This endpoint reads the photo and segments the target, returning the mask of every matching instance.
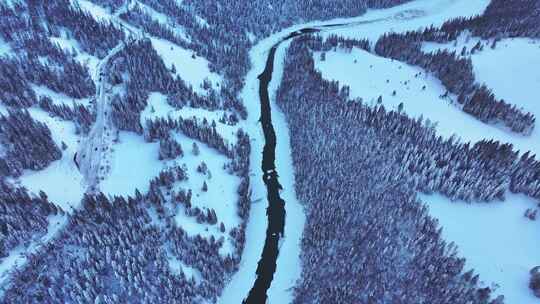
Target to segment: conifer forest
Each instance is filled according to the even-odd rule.
[[[1,0],[0,9],[0,303],[70,303],[317,304],[335,303],[390,304],[540,304],[540,130],[536,120],[540,115],[540,0],[213,0]]]

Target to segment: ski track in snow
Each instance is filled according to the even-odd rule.
[[[105,172],[106,168],[103,164],[103,160],[108,156],[111,155],[110,150],[112,146],[115,129],[110,118],[111,108],[111,97],[109,93],[112,87],[108,83],[108,76],[107,70],[110,59],[124,49],[124,44],[121,43],[110,51],[108,55],[99,63],[95,76],[98,80],[97,89],[95,100],[96,114],[96,120],[87,137],[81,145],[77,154],[77,161],[80,167],[80,170],[84,177],[89,193],[95,193],[99,192],[99,183]]]

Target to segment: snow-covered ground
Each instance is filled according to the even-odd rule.
[[[109,60],[122,51],[125,45],[121,42],[111,50],[99,63],[95,71],[96,86],[95,105],[96,119],[90,131],[80,144],[76,157],[82,174],[89,191],[99,191],[100,182],[105,179],[109,171],[111,150],[116,132],[116,128],[113,124],[110,116],[111,110],[111,96],[110,92],[113,87],[108,82],[108,76]]]
[[[243,100],[248,111],[248,116],[247,121],[243,122],[243,128],[249,135],[251,139],[250,173],[251,193],[252,202],[246,229],[246,238],[245,245],[238,271],[227,285],[217,303],[221,304],[236,303],[241,303],[247,295],[256,279],[256,268],[262,252],[266,228],[268,223],[266,215],[266,189],[262,180],[262,171],[260,168],[262,161],[262,152],[264,144],[264,136],[258,120],[260,117],[260,107],[258,91],[259,85],[257,77],[264,69],[268,48],[279,39],[268,39],[266,43],[260,43],[250,51],[250,56],[252,68],[248,73],[246,77],[246,83],[241,94]]]
[[[58,147],[62,147],[62,141],[66,144],[67,148],[62,151],[62,158],[52,163],[44,169],[39,171],[25,170],[23,174],[20,178],[20,183],[29,190],[37,195],[41,189],[48,195],[50,201],[61,207],[65,211],[70,212],[71,208],[75,208],[79,206],[85,190],[82,177],[75,165],[73,158],[79,144],[80,138],[75,132],[75,126],[73,122],[65,121],[58,118],[52,118],[47,113],[40,109],[31,108],[29,112],[33,118],[46,124],[51,131],[52,137],[55,143]]]
[[[485,45],[483,50],[470,55],[473,65],[473,70],[478,83],[484,83],[492,90],[496,97],[503,99],[507,102],[535,115],[537,120],[535,128],[530,136],[519,136],[498,130],[494,130],[483,136],[492,137],[512,143],[523,152],[529,150],[540,156],[540,129],[538,125],[540,117],[540,102],[538,96],[538,88],[540,88],[540,51],[540,40],[525,38],[502,39],[497,43],[495,49],[491,49],[491,41],[481,41]],[[447,44],[425,43],[422,51],[430,52],[442,49],[454,50],[459,54],[465,46],[469,52],[479,40],[478,38],[467,38],[463,36],[456,41]]]
[[[218,221],[217,225],[198,224],[195,218],[186,216],[180,209],[175,218],[176,223],[184,229],[189,235],[194,236],[198,234],[204,237],[210,237],[212,234],[217,240],[222,236],[226,238],[224,245],[220,250],[221,255],[233,254],[234,248],[229,235],[230,230],[240,225],[240,219],[237,214],[237,207],[238,196],[236,191],[240,184],[240,179],[236,176],[229,174],[223,166],[229,161],[226,157],[220,154],[215,150],[200,142],[192,140],[181,134],[174,134],[174,138],[181,144],[184,150],[184,156],[176,162],[186,165],[189,180],[178,183],[174,189],[192,189],[193,193],[191,201],[193,207],[198,207],[202,210],[209,209],[214,209],[216,213]],[[205,174],[197,172],[197,168],[203,161],[207,165],[209,173]],[[192,145],[194,142],[198,145],[200,154],[195,156],[192,152]],[[225,233],[220,232],[219,228],[221,221],[225,227]],[[205,181],[208,186],[208,191],[202,191],[202,186]]]
[[[322,35],[327,36],[333,34],[337,34],[344,37],[368,39],[374,42],[385,33],[392,32],[404,32],[427,27],[431,25],[438,26],[442,25],[444,22],[457,17],[469,17],[482,14],[490,2],[490,0],[476,0],[472,1],[460,0],[416,0],[405,4],[386,9],[370,10],[359,18],[347,19],[336,19],[337,23],[342,20],[347,22],[352,21],[364,22],[369,21],[366,23],[361,23],[357,26],[346,26],[326,31]]]
[[[163,39],[155,38],[151,38],[152,45],[156,50],[163,60],[166,66],[170,69],[173,64],[176,70],[175,74],[181,77],[187,84],[192,86],[195,92],[202,94],[207,93],[202,89],[202,85],[205,79],[209,80],[215,90],[217,86],[221,84],[222,80],[218,74],[212,73],[209,69],[209,62],[204,58],[199,56],[191,57],[195,54],[193,51],[185,49],[173,43]]]
[[[480,274],[480,279],[488,286],[500,286],[495,290],[495,294],[504,294],[507,303],[536,303],[537,300],[528,288],[529,274],[530,269],[540,264],[540,221],[531,221],[523,217],[526,209],[535,207],[535,202],[523,195],[507,194],[507,202],[498,202],[487,204],[468,204],[464,202],[452,202],[442,195],[420,195],[421,199],[428,205],[431,215],[438,219],[443,229],[443,236],[446,240],[455,242],[458,246],[458,252],[466,258],[466,269],[474,269],[476,273]]]
[[[529,269],[540,264],[540,223],[527,220],[523,215],[527,208],[533,208],[536,202],[524,196],[508,194],[505,202],[486,204],[468,204],[461,202],[452,203],[449,199],[438,195],[421,197],[429,205],[431,214],[440,220],[445,238],[456,243],[460,254],[467,259],[467,268],[475,268],[486,285],[496,284],[500,286],[495,293],[505,295],[507,303],[531,303],[533,298],[527,283]],[[419,68],[398,61],[382,58],[362,50],[354,50],[350,53],[339,50],[326,53],[326,58],[323,62],[319,53],[314,54],[317,69],[321,71],[324,78],[335,80],[350,87],[351,98],[362,98],[365,103],[375,105],[378,97],[382,96],[383,104],[389,109],[397,109],[401,102],[404,106],[403,111],[412,117],[423,117],[437,123],[437,132],[446,138],[455,134],[464,141],[477,142],[483,139],[493,139],[510,143],[523,152],[529,150],[540,153],[540,134],[537,127],[530,137],[518,135],[494,126],[482,123],[450,103],[450,99],[440,98],[447,91],[438,80]],[[540,105],[535,98],[540,79],[537,68],[540,64],[540,49],[536,41],[528,39],[508,39],[500,42],[494,50],[488,47],[472,56],[475,74],[479,82],[485,82],[498,97],[522,107],[538,116],[540,112]],[[423,47],[427,51],[443,48],[455,48],[461,51],[463,45],[451,43],[447,45],[431,44]],[[379,31],[384,31],[384,22],[376,25]],[[343,30],[347,36],[353,30]],[[393,25],[385,30],[393,30]]]
[[[226,113],[225,111],[221,110],[210,111],[205,109],[200,108],[184,107],[181,109],[177,109],[168,104],[166,95],[156,92],[154,92],[149,95],[148,101],[148,105],[141,114],[141,124],[144,126],[147,120],[154,120],[159,118],[188,119],[195,117],[201,123],[205,118],[209,123],[216,122],[216,131],[230,144],[235,144],[237,139],[236,135],[238,130],[238,126],[234,126],[218,122]]]
[[[180,133],[174,132],[172,137],[181,145],[184,152],[184,156],[173,161],[163,162],[158,161],[157,154],[158,144],[151,144],[157,146],[152,160],[148,160],[149,164],[141,172],[150,172],[152,168],[158,168],[157,174],[164,167],[174,164],[183,165],[187,170],[188,180],[176,183],[172,190],[177,192],[183,189],[191,189],[193,194],[191,203],[193,207],[198,207],[203,210],[210,208],[215,210],[218,220],[218,225],[198,224],[195,218],[186,216],[183,208],[177,211],[175,222],[180,226],[191,236],[198,234],[204,237],[214,236],[218,240],[222,235],[225,239],[224,245],[220,250],[221,255],[233,254],[234,248],[228,232],[240,224],[240,219],[237,214],[236,204],[238,199],[236,191],[240,184],[240,179],[236,176],[228,173],[224,167],[229,161],[226,157],[200,141],[191,139]],[[141,114],[141,124],[145,125],[145,121],[161,118],[188,118],[195,117],[201,122],[205,117],[210,124],[213,119],[216,123],[216,130],[227,140],[231,143],[235,143],[236,134],[239,126],[230,126],[218,122],[224,111],[211,111],[186,107],[179,109],[175,109],[167,103],[165,95],[154,92],[149,95],[148,104]],[[209,173],[205,174],[197,172],[197,168],[203,161],[207,165]],[[199,147],[199,154],[195,156],[191,150],[194,143]],[[206,192],[202,191],[202,186],[205,181],[209,187]],[[226,229],[223,234],[219,229],[222,221]],[[151,179],[152,175],[146,173],[146,180]],[[139,190],[147,190],[147,186]],[[119,173],[125,169],[118,169]],[[118,153],[122,155],[126,153]]]
[[[148,192],[149,181],[158,175],[163,168],[163,164],[158,160],[159,152],[159,143],[146,143],[143,138],[131,132],[120,132],[118,141],[111,150],[110,172],[100,183],[100,190],[104,193],[110,195],[123,195],[121,196],[133,195],[136,188],[142,193]]]
[[[65,105],[73,108],[75,104],[81,104],[89,107],[90,98],[81,98],[79,99],[70,97],[62,93],[55,92],[48,88],[44,86],[32,85],[32,89],[38,97],[47,96],[52,100],[53,104],[58,105]]]
[[[3,56],[11,53],[12,51],[12,50],[9,44],[4,41],[4,40],[0,38],[0,56]]]
[[[89,1],[85,0],[72,0],[71,2],[73,6],[77,7],[77,6],[81,8],[81,10],[85,11],[91,14],[93,18],[97,20],[98,21],[111,21],[112,18],[114,18],[107,9],[104,8]]]

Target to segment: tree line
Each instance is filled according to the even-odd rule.
[[[509,144],[486,140],[473,144],[460,142],[453,137],[445,139],[437,135],[433,122],[422,118],[412,119],[400,111],[386,110],[383,105],[369,106],[358,100],[350,100],[347,88],[334,81],[325,80],[315,68],[313,54],[312,45],[321,45],[320,38],[304,36],[294,40],[288,49],[283,80],[277,92],[276,102],[286,115],[291,135],[293,159],[296,177],[295,189],[300,201],[304,202],[307,222],[302,240],[301,258],[303,267],[301,279],[294,292],[294,303],[316,302],[367,303],[503,303],[504,297],[492,298],[490,287],[479,286],[479,276],[464,268],[464,259],[458,256],[454,245],[443,240],[437,221],[430,217],[426,207],[416,198],[416,190],[427,193],[438,192],[452,199],[489,202],[504,199],[505,191],[526,192],[524,185],[536,187],[537,162],[529,156],[522,156]]]
[[[449,92],[456,95],[458,103],[462,105],[463,111],[486,123],[501,123],[513,132],[525,134],[530,134],[534,128],[535,118],[531,112],[525,112],[514,105],[497,98],[485,85],[477,83],[474,75],[472,62],[470,58],[464,58],[454,51],[440,50],[433,53],[423,53],[422,48],[422,41],[433,41],[433,36],[438,38],[445,34],[432,27],[427,29],[400,34],[394,33],[385,34],[378,40],[375,46],[375,51],[377,55],[402,61],[413,65],[417,65],[434,74],[442,83]]]

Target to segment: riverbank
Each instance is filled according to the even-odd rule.
[[[264,69],[270,49],[277,43],[292,33],[304,28],[319,27],[335,24],[349,25],[356,28],[362,25],[397,19],[407,21],[423,17],[430,14],[441,15],[444,7],[455,8],[465,1],[451,1],[447,0],[431,1],[420,0],[388,9],[372,10],[362,16],[351,18],[341,18],[325,21],[316,21],[287,28],[259,42],[250,52],[252,68],[246,77],[246,82],[241,94],[249,115],[244,127],[251,137],[252,149],[250,175],[251,179],[252,201],[258,202],[252,204],[246,232],[246,246],[243,253],[239,271],[234,275],[217,303],[242,303],[256,280],[256,269],[263,250],[265,229],[269,223],[265,214],[266,198],[268,194],[263,184],[263,174],[261,167],[264,143],[260,122],[261,111],[259,95],[259,82],[257,77]],[[279,194],[284,199],[286,212],[284,238],[279,246],[282,253],[277,259],[277,268],[268,295],[268,302],[291,302],[293,298],[293,290],[296,281],[301,276],[300,245],[305,219],[303,207],[297,200],[294,190],[294,170],[292,163],[289,130],[284,116],[275,104],[275,92],[280,83],[283,70],[283,59],[287,45],[287,41],[277,49],[274,65],[275,70],[269,88],[272,118],[276,135],[276,155],[275,164],[283,190]],[[453,13],[446,16],[440,16],[441,22],[453,17]],[[421,14],[417,11],[427,4],[428,10]],[[342,26],[332,28],[337,30]]]

